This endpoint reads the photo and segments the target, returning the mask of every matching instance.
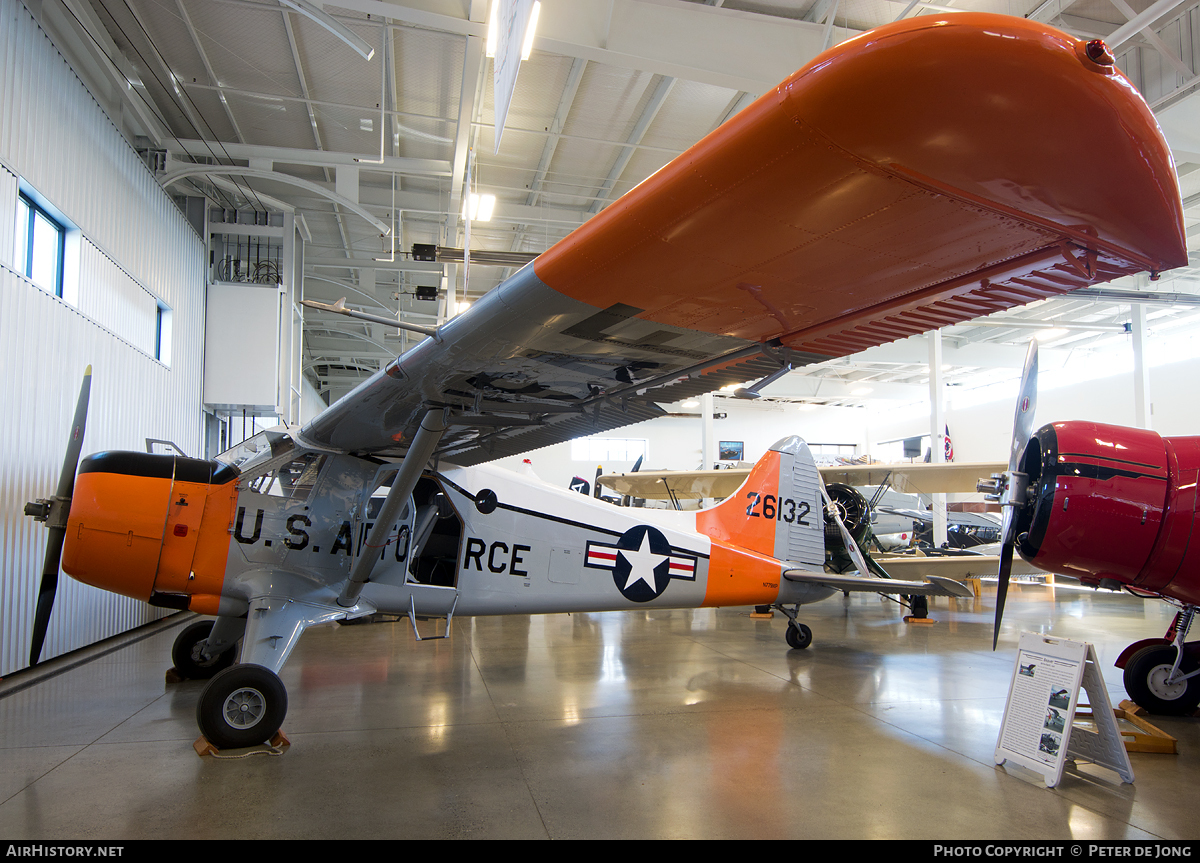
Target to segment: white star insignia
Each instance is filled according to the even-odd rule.
[[[658,554],[651,551],[649,547],[650,536],[648,529],[643,535],[640,548],[636,551],[619,549],[619,553],[623,556],[630,565],[631,569],[624,588],[626,592],[638,581],[644,582],[654,594],[658,593],[654,570],[663,560],[668,559],[670,555]]]

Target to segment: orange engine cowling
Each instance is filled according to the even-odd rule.
[[[1042,569],[1079,578],[1085,584],[1112,587],[1127,585],[1193,602],[1200,602],[1200,535],[1190,542],[1197,504],[1196,484],[1200,467],[1200,437],[1165,438],[1152,431],[1074,420],[1045,426],[1033,435],[1023,455],[1020,469],[1029,477],[1026,501],[1017,511],[1017,550],[1025,560]]]
[[[236,498],[237,470],[218,462],[167,455],[114,451],[87,456],[80,462],[69,516],[62,560],[63,570],[83,583],[163,606],[207,611],[220,593],[230,539],[231,516]],[[194,597],[212,597],[197,608]]]

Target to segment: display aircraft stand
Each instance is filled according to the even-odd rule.
[[[1066,759],[1088,761],[1116,771],[1124,783],[1133,783],[1134,776],[1123,740],[1117,728],[1115,715],[1091,644],[1032,633],[1022,633],[994,758],[997,765],[1011,761],[1042,775],[1047,788],[1058,786]],[[1086,692],[1093,711],[1096,731],[1074,726],[1080,684]]]

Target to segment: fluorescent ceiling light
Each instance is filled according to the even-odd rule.
[[[502,0],[493,0],[490,8],[485,55],[489,58],[495,58],[498,45],[499,25],[499,7]],[[540,2],[534,2],[526,30],[521,53],[521,61],[527,60],[531,53],[535,33],[540,11]]]
[[[871,387],[860,387],[851,391],[851,395],[857,396],[861,396],[866,395],[874,391]]]
[[[479,195],[471,192],[468,199],[464,204],[463,218],[473,221],[487,222],[491,220],[496,202],[495,196],[491,194]]]
[[[498,40],[498,30],[499,26],[498,22],[499,8],[501,0],[493,0],[491,7],[488,24],[488,32],[485,53],[488,58],[494,58],[496,52]]]
[[[536,28],[540,11],[540,3],[535,0],[527,27],[521,55],[522,61],[527,60],[531,53]]]

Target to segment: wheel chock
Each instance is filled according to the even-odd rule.
[[[207,740],[204,736],[200,736],[192,745],[198,756],[203,757],[207,755],[216,755],[219,751],[216,747]]]
[[[266,743],[258,745],[265,748],[250,747],[251,752],[264,752],[279,755],[284,750],[290,747],[290,741],[282,730],[278,730]],[[205,737],[201,735],[193,744],[194,749],[199,757],[210,756],[220,757],[220,750]],[[242,756],[225,756],[229,757],[244,757]]]
[[[910,615],[903,618],[905,623],[916,625],[932,625],[937,622],[935,619],[927,617],[923,618],[918,618]]]
[[[1118,729],[1127,752],[1135,752],[1165,754],[1177,754],[1177,739],[1150,723],[1143,717],[1147,712],[1140,706],[1129,700],[1123,700],[1113,711],[1116,718],[1136,727],[1137,731]],[[1080,705],[1075,715],[1081,718],[1094,718],[1089,705]]]

